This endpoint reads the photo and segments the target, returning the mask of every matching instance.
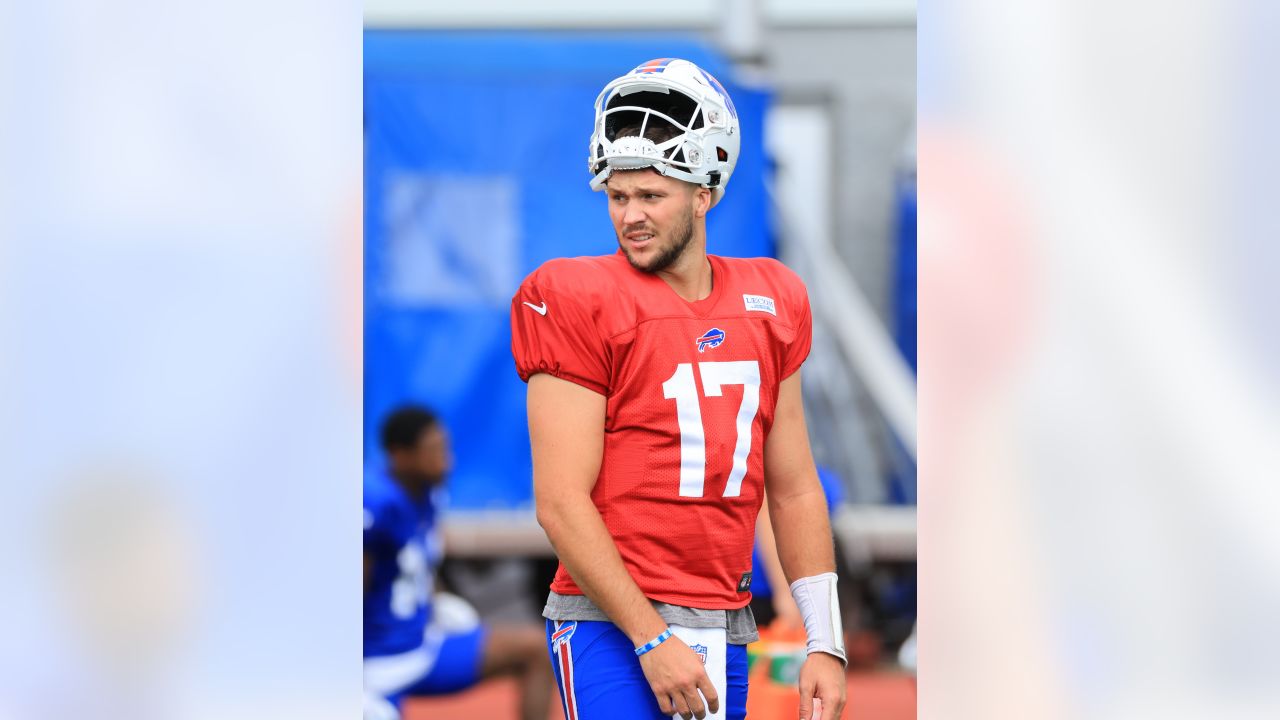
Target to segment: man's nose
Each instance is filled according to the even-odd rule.
[[[647,218],[642,207],[637,203],[627,203],[625,207],[622,218],[624,226],[641,225],[645,222]]]

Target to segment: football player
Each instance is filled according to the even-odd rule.
[[[799,369],[811,349],[811,316],[805,287],[796,275],[774,259],[738,259],[706,254],[706,214],[721,200],[738,158],[741,134],[735,106],[719,82],[692,62],[663,58],[645,63],[607,85],[597,99],[589,160],[592,189],[604,190],[619,249],[612,255],[550,260],[525,279],[512,301],[512,348],[518,373],[526,382],[537,516],[561,561],[544,611],[549,647],[567,719],[744,718],[747,692],[746,644],[758,637],[748,605],[755,522],[765,487],[780,560],[808,635],[808,656],[800,671],[801,718],[838,718],[846,701],[845,654],[836,594],[832,537],[825,503],[810,451],[801,401]]]
[[[387,456],[387,467],[367,474],[364,483],[364,671],[366,720],[393,718],[404,696],[445,694],[468,688],[486,677],[502,674],[519,675],[522,686],[521,709],[524,720],[544,719],[550,700],[552,680],[541,631],[535,627],[515,628],[488,627],[480,623],[473,609],[458,597],[435,592],[433,577],[443,554],[438,522],[441,484],[450,467],[451,460],[446,432],[434,415],[422,407],[407,406],[390,413],[381,428],[381,442]]]

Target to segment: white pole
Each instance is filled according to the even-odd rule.
[[[762,0],[721,0],[722,14],[719,25],[721,47],[736,63],[757,64],[763,59],[763,38],[764,26]]]

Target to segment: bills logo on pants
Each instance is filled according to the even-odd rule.
[[[569,641],[577,627],[577,621],[556,622],[554,631],[552,635],[552,648],[561,682],[561,691],[564,713],[566,720],[578,720],[577,703],[573,687],[573,672],[572,649]]]

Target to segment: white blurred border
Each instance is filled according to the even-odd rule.
[[[0,717],[333,718],[354,716],[360,701],[359,550],[353,534],[360,478],[360,337],[361,7],[353,3],[129,2],[8,3],[3,10],[3,189],[0,284],[3,485],[0,490],[0,564],[5,600],[0,620]]]
[[[1021,3],[965,2],[921,8],[920,227],[921,579],[920,622],[920,718],[1276,717],[1280,707],[1272,645],[1279,585],[1273,572],[1280,549],[1274,525],[1280,452],[1275,369],[1258,350],[1274,345],[1275,327],[1258,308],[1259,297],[1234,281],[1242,254],[1274,258],[1270,240],[1251,244],[1239,187],[1271,180],[1234,176],[1237,124],[1269,106],[1237,105],[1236,87],[1258,68],[1239,65],[1239,6],[1214,3]],[[1275,141],[1263,136],[1243,145],[1264,153]]]

